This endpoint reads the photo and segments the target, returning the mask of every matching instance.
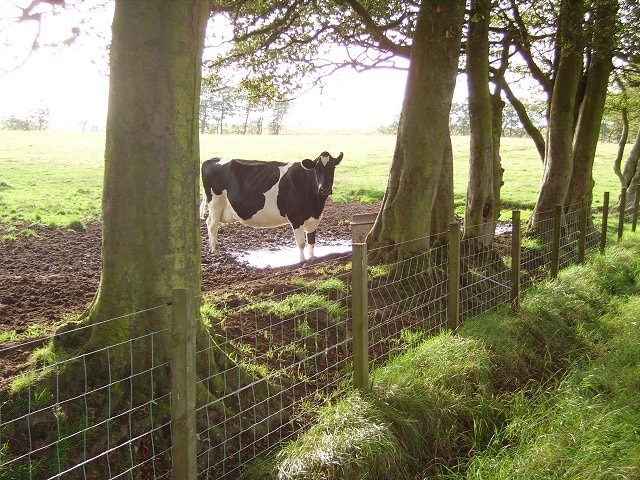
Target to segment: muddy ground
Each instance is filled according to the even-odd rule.
[[[61,229],[28,226],[36,232],[36,236],[17,236],[16,240],[0,242],[0,333],[13,330],[22,333],[31,325],[38,324],[52,327],[64,321],[65,315],[83,311],[91,302],[98,286],[100,275],[101,224],[97,221],[88,224],[86,230],[79,232]],[[240,287],[244,284],[280,283],[305,266],[297,263],[282,267],[255,268],[241,261],[236,254],[250,250],[265,250],[273,252],[289,248],[294,261],[298,257],[291,228],[287,226],[271,229],[254,229],[240,224],[224,225],[220,231],[220,254],[214,256],[208,252],[206,228],[203,220],[201,226],[203,278],[203,291]],[[329,200],[324,211],[322,222],[318,230],[317,243],[318,247],[336,240],[348,241],[350,237],[349,222],[354,214],[377,212],[380,204],[362,204],[357,202],[338,205]],[[23,366],[28,352],[38,345],[37,341],[21,348],[10,344],[0,346],[0,379],[9,376]],[[0,225],[0,239],[7,233]]]

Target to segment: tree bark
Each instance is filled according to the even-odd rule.
[[[628,139],[629,131],[629,117],[627,108],[623,106],[621,113],[622,131],[618,143],[617,155],[615,159],[613,168],[614,172],[619,179],[622,187],[625,185],[625,176],[623,173],[621,168],[622,160]],[[635,171],[635,165],[632,170]],[[627,165],[625,165],[626,170]]]
[[[584,14],[583,0],[562,0],[560,7],[558,33],[559,37],[558,46],[559,55],[550,108],[547,150],[544,169],[539,196],[530,221],[530,229],[536,230],[542,221],[551,218],[556,205],[563,205],[566,198],[573,169],[573,148],[572,148],[575,102],[578,85],[582,71],[582,62],[584,38],[582,23]]]
[[[600,131],[609,81],[609,77],[613,67],[612,60],[616,44],[616,30],[618,2],[614,0],[601,0],[595,3],[593,23],[594,29],[592,41],[594,45],[586,77],[587,81],[585,93],[580,108],[573,145],[573,170],[568,193],[565,203],[569,209],[579,209],[583,198],[591,205],[594,182],[592,173],[594,159]]]
[[[437,186],[436,196],[434,202],[439,208],[432,208],[431,225],[432,238],[435,245],[439,245],[447,243],[448,239],[448,230],[451,223],[455,220],[454,209],[453,170],[453,155],[451,138],[449,132],[446,136],[446,142],[443,157],[440,175],[440,180]]]
[[[177,2],[158,2],[151,0],[120,1],[115,4],[110,62],[111,66],[102,206],[103,214],[102,267],[99,288],[92,304],[83,316],[82,322],[92,326],[90,338],[75,339],[81,351],[91,351],[106,345],[113,345],[170,327],[170,308],[155,308],[169,304],[173,288],[188,288],[196,294],[201,289],[200,236],[198,209],[199,153],[198,120],[201,64],[205,26],[209,13],[209,3],[204,0]],[[151,360],[146,342],[140,341],[136,347],[136,369],[144,369]],[[155,360],[169,353],[168,345],[156,345]],[[127,359],[113,358],[112,368],[126,368]],[[64,348],[71,349],[73,340],[65,335]]]
[[[380,213],[368,238],[370,248],[388,247],[374,255],[379,260],[403,257],[428,248],[432,222],[432,210],[441,179],[442,165],[449,139],[449,115],[456,77],[465,2],[461,0],[423,0],[418,14],[411,52],[411,57],[397,139],[387,187]]]
[[[491,0],[472,0],[468,29],[466,62],[467,82],[469,97],[470,141],[469,176],[466,203],[464,229],[464,238],[476,238],[483,244],[489,246],[493,241],[495,200],[493,182],[494,178],[493,169],[494,156],[493,147],[492,106],[489,88],[489,42],[488,38],[491,8]]]
[[[632,208],[638,191],[639,190],[635,187],[640,184],[640,170],[637,165],[640,165],[640,128],[632,147],[624,167],[623,182],[622,186],[627,188],[627,205]]]

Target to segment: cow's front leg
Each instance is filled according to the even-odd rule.
[[[300,255],[300,263],[305,261],[304,251],[305,247],[305,234],[303,226],[293,229],[296,243],[299,249]]]
[[[315,240],[316,234],[315,229],[314,231],[308,232],[306,234],[306,241],[308,248],[309,254],[309,258],[315,258],[314,250],[315,244]]]

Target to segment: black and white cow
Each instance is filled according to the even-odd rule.
[[[256,228],[277,227],[288,223],[292,226],[296,243],[300,250],[300,262],[305,261],[304,250],[308,244],[310,259],[314,256],[315,235],[326,200],[332,192],[335,168],[343,158],[342,152],[335,158],[325,151],[314,160],[307,159],[294,163],[251,161],[245,160],[213,158],[204,162],[201,169],[204,192],[200,209],[200,215],[203,219],[208,205],[209,213],[207,221],[210,251],[214,253],[218,250],[217,236],[220,223],[240,222]]]

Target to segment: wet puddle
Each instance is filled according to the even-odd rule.
[[[277,249],[262,249],[239,252],[234,253],[233,256],[240,262],[256,268],[271,268],[295,265],[299,263],[299,251],[297,247],[285,247]],[[314,251],[316,259],[332,254],[345,254],[351,252],[351,240],[345,240],[343,241],[335,241],[328,244],[317,244]]]
[[[509,233],[511,233],[512,229],[512,224],[510,223],[500,223],[496,225],[495,231],[495,235],[499,235]]]

